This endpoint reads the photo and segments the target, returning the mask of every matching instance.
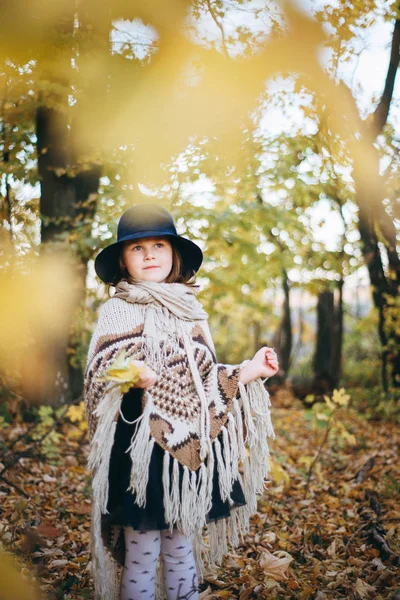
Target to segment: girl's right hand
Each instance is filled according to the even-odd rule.
[[[144,388],[148,388],[152,386],[156,383],[158,379],[158,375],[149,367],[148,367],[144,361],[136,360],[132,362],[137,366],[143,368],[139,376],[139,380],[136,382],[135,387]]]

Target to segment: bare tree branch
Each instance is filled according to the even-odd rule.
[[[221,39],[223,51],[226,58],[230,57],[229,56],[226,44],[226,41],[224,29],[222,24],[217,17],[217,16],[212,6],[211,0],[206,0],[206,1],[210,14],[218,28],[220,29],[221,33]]]
[[[387,120],[392,99],[397,70],[399,65],[400,51],[400,19],[398,18],[395,23],[392,38],[390,59],[383,93],[380,101],[373,115],[373,122],[372,126],[377,136],[382,130],[387,121]]]

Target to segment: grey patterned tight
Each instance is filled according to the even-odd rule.
[[[198,585],[196,569],[192,548],[192,542],[180,534],[177,530],[169,531],[137,531],[130,527],[124,527],[125,542],[126,546],[125,564],[121,581],[121,591],[120,600],[155,600],[155,589],[156,567],[160,552],[164,563],[164,580],[168,600],[198,600]]]

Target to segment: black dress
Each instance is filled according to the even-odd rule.
[[[155,442],[149,468],[149,478],[146,495],[146,507],[139,507],[135,502],[135,495],[128,490],[131,465],[130,453],[125,453],[130,444],[134,426],[125,423],[119,415],[116,430],[115,439],[110,459],[109,480],[109,495],[107,507],[108,512],[107,519],[108,524],[130,526],[136,530],[165,530],[169,528],[164,517],[162,474],[164,450]],[[220,495],[217,468],[214,472],[212,498],[212,507],[207,516],[207,522],[229,517],[231,509],[247,504],[239,480],[234,482],[231,496],[234,505],[230,505],[228,501],[223,502]],[[121,409],[124,416],[128,421],[132,421],[141,415],[141,390],[133,387],[123,398]],[[182,482],[183,472],[183,467],[179,464],[180,483]],[[223,448],[222,436],[219,436],[220,443]]]

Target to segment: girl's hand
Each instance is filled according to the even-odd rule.
[[[264,347],[259,350],[255,355],[252,360],[260,363],[260,373],[259,377],[264,378],[273,376],[277,372],[279,368],[279,364],[277,356],[275,352],[272,348]]]
[[[279,367],[277,356],[273,348],[263,347],[254,355],[253,359],[246,364],[240,371],[239,381],[245,384],[250,382],[259,377],[264,378],[271,377],[278,371]]]
[[[135,387],[144,388],[148,388],[152,386],[156,383],[158,379],[158,375],[151,368],[146,365],[144,361],[140,361],[134,360],[136,361],[132,361],[136,366],[143,368],[139,376],[139,380],[136,382]]]

